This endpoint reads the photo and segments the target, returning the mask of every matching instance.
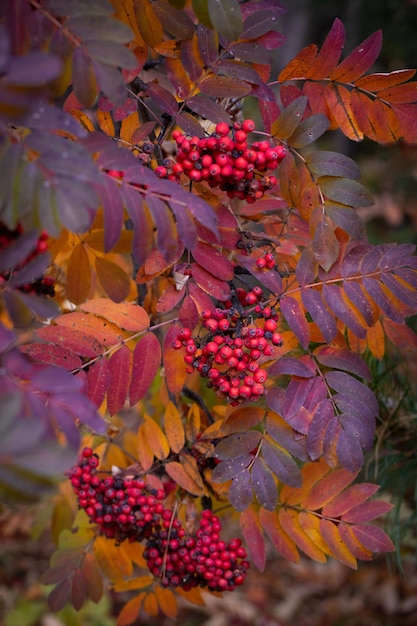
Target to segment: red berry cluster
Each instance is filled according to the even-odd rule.
[[[277,314],[273,309],[262,305],[262,289],[256,286],[249,292],[243,289],[237,289],[236,294],[241,307],[246,306],[254,307],[254,314],[258,316],[255,324],[252,315],[244,318],[237,308],[207,310],[202,313],[202,326],[209,332],[203,337],[192,337],[190,328],[182,327],[172,345],[174,349],[184,349],[186,353],[184,359],[187,365],[187,373],[198,371],[201,376],[209,379],[208,386],[214,389],[219,396],[225,398],[234,406],[249,400],[253,401],[264,395],[267,371],[261,367],[258,361],[263,357],[273,356],[275,346],[282,346],[282,338],[277,329]]]
[[[79,506],[85,510],[90,520],[98,525],[101,534],[108,538],[113,538],[120,542],[125,540],[132,541],[139,541],[151,534],[154,526],[159,520],[164,508],[161,502],[165,497],[165,491],[150,492],[146,489],[144,481],[136,478],[111,476],[100,477],[96,474],[99,463],[98,455],[93,454],[92,448],[83,448],[78,464],[69,473],[70,482],[77,497]]]
[[[264,193],[275,186],[278,180],[272,175],[266,175],[267,171],[273,171],[283,159],[287,153],[286,148],[280,145],[274,146],[267,140],[248,144],[248,134],[255,129],[255,123],[248,119],[241,124],[236,122],[231,129],[227,123],[218,123],[215,130],[210,136],[202,138],[187,136],[178,130],[174,131],[172,135],[177,145],[178,151],[176,157],[176,162],[167,167],[163,166],[157,167],[155,171],[157,175],[163,178],[167,177],[178,182],[180,175],[184,172],[193,182],[206,181],[210,187],[218,187],[222,190],[227,192],[228,197],[241,199],[251,203],[263,197]]]
[[[169,531],[164,524],[147,542],[144,554],[150,571],[154,576],[160,578],[163,586],[181,587],[186,590],[199,586],[218,591],[231,591],[244,582],[249,563],[246,559],[247,554],[241,543],[240,539],[232,539],[227,543],[220,538],[221,526],[220,519],[209,510],[203,510],[196,536],[186,536],[178,520],[170,520],[168,514],[165,521],[171,525]]]
[[[48,246],[47,242],[48,234],[44,230],[40,235],[32,252],[14,268],[4,269],[0,274],[0,287],[5,286],[10,279],[15,276],[31,261],[38,255],[46,252]],[[54,279],[50,276],[44,276],[36,279],[29,283],[19,286],[19,290],[25,293],[32,294],[38,294],[51,296],[55,296]],[[9,230],[5,225],[0,223],[0,249],[4,249],[20,236],[23,232],[23,227],[19,224],[15,230]]]
[[[265,253],[263,257],[258,258],[256,262],[258,269],[271,269],[275,267],[275,260],[274,256],[270,253]]]
[[[187,534],[179,520],[175,518],[171,510],[165,508],[162,502],[166,495],[164,490],[151,491],[146,488],[144,479],[128,476],[98,476],[99,458],[89,446],[82,450],[78,463],[68,473],[72,487],[77,497],[80,508],[84,509],[91,521],[98,525],[100,534],[119,543],[125,541],[146,541],[144,555],[150,572],[166,586],[188,589],[199,586],[219,591],[231,591],[243,582],[250,564],[245,560],[247,555],[239,539],[233,539],[226,543],[220,539],[221,522],[210,510],[204,510],[195,537]]]

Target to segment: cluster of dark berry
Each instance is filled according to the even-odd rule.
[[[241,199],[251,203],[263,197],[264,193],[276,185],[278,179],[273,175],[265,175],[275,169],[287,154],[286,148],[280,145],[273,146],[268,140],[248,144],[248,134],[256,128],[252,120],[247,119],[241,124],[236,122],[231,129],[227,123],[218,123],[212,135],[203,138],[187,136],[177,129],[172,135],[177,145],[176,162],[171,164],[167,167],[163,165],[154,169],[158,176],[179,182],[181,174],[185,173],[193,182],[205,181],[212,187],[218,187],[222,190],[227,192],[228,197]]]
[[[33,249],[29,255],[14,268],[3,269],[0,273],[0,287],[5,286],[10,279],[15,276],[31,261],[38,255],[46,252],[48,246],[47,242],[48,234],[44,230],[40,235]],[[19,286],[19,290],[25,293],[45,295],[53,297],[55,294],[54,286],[55,282],[52,276],[46,275],[30,282]],[[23,233],[22,225],[18,225],[16,229],[12,230],[8,229],[4,224],[0,223],[0,250],[6,248]]]
[[[263,294],[261,288],[256,286],[250,292],[237,288],[236,293],[241,309],[245,306],[254,307],[251,315],[246,317],[235,307],[225,310],[218,308],[202,312],[202,326],[209,332],[202,337],[192,337],[190,328],[182,327],[172,345],[174,349],[184,349],[186,353],[184,359],[187,365],[187,373],[198,371],[201,376],[209,379],[208,386],[214,389],[219,396],[225,398],[234,406],[249,400],[253,401],[264,395],[267,371],[260,366],[259,361],[262,357],[272,356],[275,346],[282,346],[282,338],[277,329],[277,314],[273,308],[262,306]]]
[[[70,482],[77,497],[79,506],[85,510],[90,520],[98,525],[101,534],[108,538],[115,538],[119,543],[126,539],[130,541],[139,541],[149,536],[164,510],[161,500],[165,498],[165,491],[150,492],[146,489],[144,480],[129,477],[106,476],[102,478],[96,474],[99,463],[98,455],[93,454],[92,448],[83,448],[78,464],[69,471]]]
[[[93,523],[97,524],[100,534],[119,543],[123,541],[145,541],[144,555],[150,572],[166,586],[188,589],[199,586],[219,591],[230,590],[243,583],[249,564],[245,559],[247,555],[239,539],[233,539],[226,543],[220,539],[221,522],[210,510],[204,510],[195,537],[187,534],[180,522],[162,503],[166,495],[164,490],[148,490],[143,479],[130,476],[98,476],[99,459],[90,447],[85,447],[82,451],[77,465],[67,473],[79,503]]]
[[[147,542],[144,554],[150,571],[153,575],[161,579],[162,585],[175,587],[179,586],[186,590],[198,586],[218,591],[231,591],[243,583],[249,566],[245,549],[241,545],[240,539],[232,539],[227,543],[220,538],[221,526],[220,519],[209,510],[204,510],[195,537],[186,536],[178,520],[170,520],[168,514],[165,521],[170,524],[170,530],[166,529],[166,524],[155,532]]]

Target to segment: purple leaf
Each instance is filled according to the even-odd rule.
[[[253,462],[251,472],[251,485],[257,499],[258,503],[266,509],[271,511],[275,509],[277,503],[278,495],[277,487],[272,473],[265,464],[262,458],[256,457]]]
[[[341,369],[354,374],[369,381],[371,377],[370,371],[368,367],[361,357],[350,351],[344,348],[336,346],[321,346],[316,348],[313,353],[320,363],[330,368]]]
[[[416,309],[417,307],[417,297],[416,286],[412,285],[408,282],[405,284],[402,282],[403,278],[397,275],[402,271],[398,269],[396,274],[391,274],[383,273],[381,277],[384,284],[394,295],[397,298],[411,308]],[[417,273],[410,269],[408,277],[414,284],[417,279]],[[403,270],[404,273],[407,270]]]
[[[269,374],[276,375],[290,375],[305,378],[309,378],[316,375],[316,370],[314,362],[307,354],[303,357],[298,358],[288,357],[284,357],[276,361],[272,365],[269,369]]]
[[[389,318],[398,323],[404,323],[404,318],[401,309],[395,298],[387,291],[379,281],[373,278],[365,277],[363,279],[363,286],[375,302]]]
[[[307,285],[315,280],[317,276],[318,270],[318,263],[314,253],[313,247],[310,243],[303,250],[299,259],[297,263],[296,270],[296,276],[298,281],[301,286]]]
[[[121,195],[120,188],[115,179],[106,176],[98,189],[102,204],[104,217],[105,237],[104,244],[105,252],[109,252],[116,244],[120,237],[123,225],[123,205]]]
[[[35,250],[39,236],[39,231],[31,230],[32,231],[27,231],[21,234],[8,245],[1,250],[0,255],[0,267],[2,270],[15,268],[19,263],[25,259]]]
[[[158,84],[154,82],[148,84],[147,95],[151,97],[156,104],[161,107],[162,110],[172,116],[175,116],[178,111],[178,104],[174,96],[166,89],[162,87]]]
[[[249,65],[241,62],[229,59],[229,60],[218,61],[215,66],[215,73],[219,75],[223,75],[242,80],[252,84],[260,84],[261,80],[258,72]]]
[[[322,268],[327,272],[328,272],[337,259],[339,252],[339,243],[335,234],[335,229],[326,216],[324,215],[320,221],[316,226],[314,233],[313,241],[314,257]]]
[[[194,112],[203,118],[210,120],[215,123],[224,122],[229,123],[230,119],[223,106],[214,101],[209,97],[202,94],[198,94],[195,96],[186,99],[186,105]]]
[[[346,155],[336,152],[320,150],[316,150],[311,152],[306,158],[306,163],[308,167],[317,177],[326,176],[345,177],[351,179],[359,180],[361,177],[360,169],[355,161]]]
[[[240,475],[250,464],[254,457],[250,454],[243,454],[231,459],[225,460],[218,464],[213,470],[212,477],[213,482],[223,483]]]
[[[272,56],[266,52],[265,48],[257,43],[253,42],[247,43],[237,43],[233,44],[228,48],[229,52],[234,57],[244,61],[262,64],[268,64],[271,62]]]
[[[364,422],[368,422],[373,433],[375,426],[375,419],[376,415],[374,411],[374,408],[357,396],[352,395],[348,393],[337,393],[333,398],[334,401],[340,412],[348,414],[355,415]]]
[[[256,264],[256,259],[251,256],[237,255],[237,263],[246,269],[269,290],[276,295],[281,295],[283,287],[282,278],[278,272],[275,269],[263,270],[261,274]]]
[[[243,469],[236,478],[233,479],[228,493],[229,500],[232,505],[237,511],[242,512],[248,508],[252,502],[253,497],[250,479],[250,474],[248,469]]]
[[[302,479],[300,469],[295,461],[285,449],[271,441],[264,439],[262,447],[262,457],[268,467],[279,480],[292,487],[300,487],[302,483]]]
[[[350,235],[353,239],[361,240],[366,238],[366,233],[365,224],[356,211],[333,203],[331,201],[325,200],[324,206],[326,215],[340,228]]]
[[[337,371],[330,371],[325,374],[325,379],[332,389],[338,392],[350,394],[359,398],[363,402],[368,405],[376,416],[379,412],[377,400],[373,392],[364,384],[352,376],[343,372]]]
[[[341,518],[343,522],[354,524],[359,524],[370,521],[382,515],[384,515],[391,510],[393,505],[388,502],[380,500],[378,501],[370,501],[364,502],[348,510]]]
[[[367,328],[365,322],[359,317],[357,313],[350,308],[344,297],[344,290],[339,285],[331,284],[325,284],[322,290],[323,298],[334,314],[349,328],[354,332],[357,337],[366,338]]]
[[[218,44],[217,35],[215,31],[206,27],[201,24],[197,25],[197,36],[199,49],[200,53],[205,65],[209,67],[215,62],[218,56]],[[192,76],[191,79],[195,80]]]
[[[271,438],[289,453],[293,456],[303,461],[308,461],[304,445],[304,438],[297,440],[294,434],[293,429],[280,418],[268,412],[267,417],[266,429]]]
[[[41,277],[49,266],[51,262],[50,254],[46,253],[37,256],[27,263],[14,275],[10,281],[10,285],[14,287],[19,287]]]
[[[347,436],[356,439],[360,442],[362,448],[368,450],[372,447],[375,431],[375,421],[372,417],[370,421],[362,418],[361,414],[345,414],[339,416],[339,420]]]
[[[324,441],[325,435],[329,427],[336,419],[333,406],[331,400],[325,398],[318,406],[315,411],[308,430],[306,441],[306,449],[312,461],[316,460],[322,456],[324,449]]]
[[[280,309],[283,316],[287,322],[291,330],[293,331],[303,348],[307,349],[310,342],[310,332],[308,323],[304,313],[304,311],[297,300],[289,296],[284,296],[280,302]]]
[[[311,288],[309,289],[302,289],[301,294],[303,304],[315,323],[317,324],[324,338],[327,342],[331,342],[337,334],[337,328],[335,319],[330,313],[324,302],[320,291]]]
[[[261,432],[253,430],[249,430],[243,432],[235,433],[221,440],[217,445],[215,449],[214,456],[219,459],[224,460],[236,458],[237,456],[249,454],[252,450],[256,449],[261,438]]]
[[[360,283],[355,281],[344,281],[343,286],[346,294],[349,299],[362,315],[368,326],[372,326],[376,320],[376,311],[372,301]]]
[[[62,62],[60,58],[47,53],[34,51],[24,55],[12,57],[8,68],[8,72],[2,81],[7,85],[31,87],[46,85],[58,76],[62,68]]]
[[[269,31],[277,25],[279,17],[283,14],[280,4],[273,8],[263,9],[259,8],[256,12],[249,15],[244,21],[243,26],[243,30],[240,37],[242,39],[257,39]]]

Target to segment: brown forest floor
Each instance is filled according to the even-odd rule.
[[[205,609],[183,604],[176,622],[164,617],[150,618],[142,615],[136,625],[157,626],[287,626],[413,626],[417,623],[417,563],[408,558],[403,561],[403,575],[391,569],[384,556],[371,563],[362,563],[356,572],[332,560],[323,565],[304,559],[297,565],[291,564],[271,553],[266,572],[260,573],[252,568],[243,587],[220,598],[208,596]],[[78,614],[70,610],[57,616],[50,614],[45,601],[45,590],[39,583],[39,576],[47,568],[49,555],[52,548],[48,540],[33,543],[28,536],[24,518],[13,516],[0,517],[0,625],[5,626],[115,626],[115,615],[121,607],[109,598],[98,608],[94,605]]]

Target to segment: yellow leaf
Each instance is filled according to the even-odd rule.
[[[187,440],[192,443],[196,440],[200,432],[201,423],[200,422],[200,410],[197,404],[193,403],[190,408],[187,415],[186,427],[185,431]]]
[[[147,593],[144,600],[143,604],[143,608],[146,613],[151,616],[157,616],[159,611],[158,603],[156,597],[154,593]]]
[[[80,122],[80,123],[87,131],[92,132],[95,130],[94,125],[92,121],[88,116],[88,115],[81,110],[77,109],[71,109],[70,114]]]
[[[290,536],[299,548],[306,554],[315,561],[324,563],[327,559],[323,551],[319,549],[316,545],[303,530],[300,525],[298,517],[299,513],[292,509],[282,509],[279,512],[279,520],[286,533]]]
[[[322,536],[322,533],[320,529],[320,520],[318,516],[308,511],[301,511],[299,515],[298,520],[302,529],[312,541],[323,553],[336,558],[335,555]]]
[[[331,521],[326,519],[319,519],[319,529],[323,538],[331,550],[332,556],[344,564],[353,569],[357,569],[357,560],[343,540],[339,532],[339,526]]]
[[[137,24],[144,41],[152,48],[161,43],[164,35],[162,26],[150,1],[148,0],[135,1],[135,12]]]
[[[66,284],[66,296],[73,304],[80,304],[88,298],[91,286],[91,271],[89,257],[87,252],[83,243],[77,243],[74,248],[69,259],[67,267]]]
[[[144,421],[142,426],[146,441],[153,453],[158,459],[162,460],[167,458],[170,451],[170,447],[167,439],[161,428],[157,422],[148,416],[144,416]]]
[[[183,489],[189,493],[194,495],[201,496],[204,490],[193,480],[187,472],[182,464],[178,462],[174,461],[166,464],[165,469],[168,475]]]
[[[185,434],[184,429],[179,411],[171,401],[166,408],[164,419],[164,427],[168,442],[173,452],[178,453],[183,449],[185,441]]]
[[[152,466],[154,458],[154,455],[148,443],[146,434],[144,428],[143,424],[139,427],[137,439],[138,458],[140,463],[144,470],[144,471],[148,471]]]
[[[132,576],[133,570],[133,566],[132,561],[128,555],[113,541],[103,537],[97,537],[94,543],[94,554],[99,565],[104,574],[112,581],[119,581],[124,577],[128,577]]]
[[[132,135],[137,129],[140,125],[138,113],[137,110],[126,117],[121,121],[120,135],[120,139],[129,143],[132,143]]]
[[[116,626],[128,626],[134,622],[137,618],[145,595],[144,591],[137,596],[133,598],[124,606],[116,620]]]
[[[115,137],[115,129],[113,120],[110,111],[103,111],[99,108],[96,113],[97,117],[97,121],[100,128],[104,133],[110,137]]]
[[[169,588],[155,587],[155,595],[160,608],[163,613],[168,617],[175,620],[177,616],[178,612],[178,608],[176,598],[173,592]]]
[[[330,468],[323,460],[317,461],[319,462],[305,464],[302,470],[303,482],[302,486],[297,488],[286,485],[283,488],[281,492],[281,501],[286,504],[295,505],[300,504],[310,492],[313,485],[329,472]]]
[[[151,586],[154,581],[154,577],[149,575],[147,576],[141,576],[129,579],[130,580],[120,580],[115,583],[114,588],[115,592],[120,592],[136,590],[144,589]]]

